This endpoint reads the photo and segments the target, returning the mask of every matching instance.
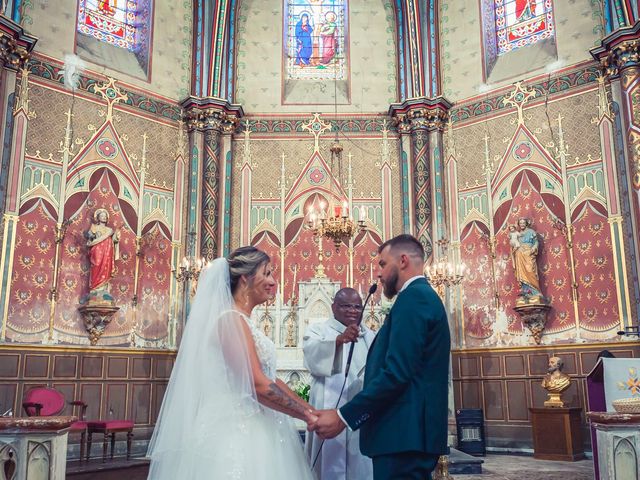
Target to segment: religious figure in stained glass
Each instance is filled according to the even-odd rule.
[[[313,50],[312,40],[313,26],[309,22],[309,13],[303,13],[300,18],[296,26],[295,37],[296,35],[296,58],[295,65],[308,66]]]
[[[331,11],[326,13],[325,18],[325,23],[320,28],[320,33],[322,48],[320,63],[324,64],[328,64],[332,61],[336,54],[337,41],[336,38],[336,31],[337,27],[336,22],[336,16],[335,12]]]
[[[303,79],[314,80],[346,80],[347,51],[346,32],[347,5],[346,0],[287,0],[285,14],[286,44],[286,78],[297,80]]]
[[[92,37],[98,40],[115,46],[133,51],[139,50],[149,37],[142,27],[148,23],[144,16],[148,16],[150,0],[141,1],[127,0],[80,0],[78,10],[78,19],[77,28],[78,32]]]
[[[116,11],[117,7],[117,0],[98,0],[98,9],[102,14],[113,17]]]
[[[552,0],[493,0],[495,11],[495,15],[498,56],[507,53],[515,49],[530,45],[554,35],[553,9]]]

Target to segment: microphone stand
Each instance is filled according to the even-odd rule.
[[[351,342],[346,364],[345,371],[345,376],[338,399],[334,408],[337,410],[338,406],[343,395],[347,380],[350,368],[354,350],[355,342]],[[371,296],[376,292],[377,288],[377,283],[373,283],[370,287],[366,298],[362,308],[356,325],[359,327],[362,321],[364,312],[367,304]],[[314,469],[318,459],[322,448],[324,444],[325,439],[322,439],[322,441],[314,459],[311,469]]]

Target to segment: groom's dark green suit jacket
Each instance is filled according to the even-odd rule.
[[[441,300],[423,277],[415,280],[399,293],[391,310],[369,350],[366,365],[363,390],[349,402],[340,408],[341,415],[352,429],[360,429],[360,449],[363,454],[372,457],[410,451],[422,452],[439,455],[447,453],[448,379],[450,351],[450,334],[446,314]]]

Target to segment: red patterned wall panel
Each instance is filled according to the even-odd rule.
[[[17,231],[11,287],[9,310],[7,321],[7,339],[16,342],[40,342],[48,333],[50,305],[48,298],[53,279],[53,265],[55,253],[55,220],[44,206],[42,201],[38,201],[27,211],[21,213]]]
[[[144,234],[141,253],[138,292],[137,320],[136,333],[146,339],[160,339],[167,336],[171,300],[169,296],[171,268],[171,239],[166,236],[165,231],[156,223],[149,231]]]
[[[619,322],[619,313],[616,292],[616,283],[614,275],[614,257],[611,239],[611,232],[608,224],[606,212],[600,204],[586,202],[574,210],[574,249],[576,261],[576,273],[579,296],[579,315],[581,328],[593,332],[601,332],[613,329],[612,336],[618,330]]]
[[[465,341],[467,345],[472,346],[478,344],[480,340],[486,339],[492,336],[496,313],[495,308],[493,283],[490,276],[491,268],[491,260],[488,242],[488,230],[486,226],[477,222],[473,222],[463,230],[461,242],[461,256],[467,268],[463,284],[463,301]]]

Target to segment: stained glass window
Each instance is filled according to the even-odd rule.
[[[525,46],[532,45],[541,40],[552,37],[554,33],[553,10],[552,0],[494,0],[497,46],[497,55],[502,55],[511,51]]]
[[[287,0],[286,5],[285,23],[286,39],[286,78],[295,80],[306,79],[314,80],[321,79],[332,79],[342,80],[346,78],[347,52],[347,0],[326,0],[322,1],[314,0]]]
[[[148,23],[144,17],[148,15],[150,0],[143,1],[129,0],[79,0],[77,31],[106,43],[135,52],[147,44],[148,35],[144,28]]]

